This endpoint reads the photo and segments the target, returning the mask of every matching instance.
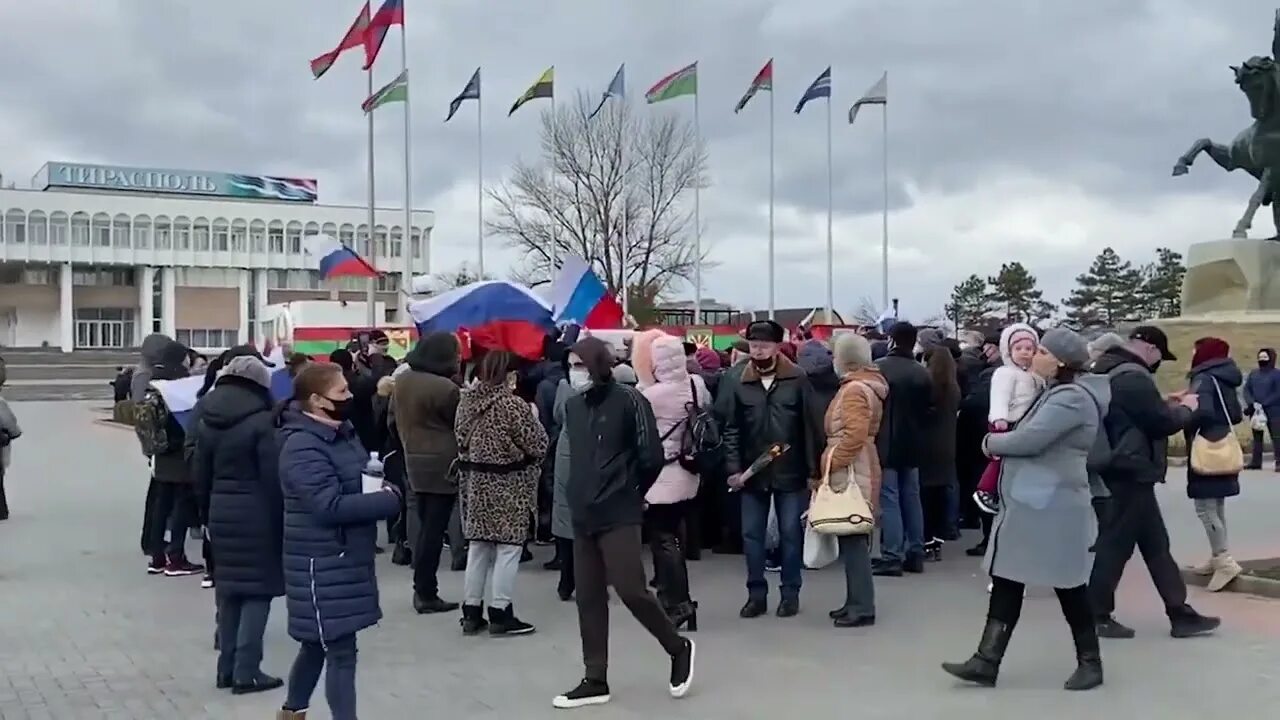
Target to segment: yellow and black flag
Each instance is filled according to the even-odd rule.
[[[527,102],[540,98],[552,98],[554,94],[554,65],[545,71],[535,83],[518,98],[512,106],[508,114],[511,115]]]

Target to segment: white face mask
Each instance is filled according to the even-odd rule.
[[[576,390],[581,390],[587,387],[591,384],[590,372],[584,368],[580,369],[575,368],[570,370],[568,374],[568,379],[572,388]]]

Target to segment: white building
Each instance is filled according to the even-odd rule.
[[[266,303],[329,298],[332,286],[320,282],[317,259],[303,253],[303,236],[324,232],[340,239],[384,272],[377,299],[386,303],[386,322],[407,324],[400,290],[411,276],[427,272],[433,212],[414,209],[411,233],[405,238],[403,208],[375,210],[375,252],[369,251],[368,208],[318,204],[315,180],[216,173],[99,166],[49,162],[35,175],[32,189],[0,189],[0,347],[135,348],[149,332],[163,332],[195,348],[216,349],[247,341]],[[342,300],[364,301],[367,280],[342,277],[335,282]]]

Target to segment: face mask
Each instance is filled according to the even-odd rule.
[[[571,387],[576,390],[580,390],[586,388],[591,384],[590,372],[584,368],[575,368],[569,370],[568,379]]]
[[[762,359],[751,358],[751,361],[755,368],[762,373],[768,373],[774,371],[776,364],[776,356]]]
[[[352,398],[340,399],[342,400],[325,397],[333,405],[333,409],[325,409],[321,411],[333,420],[340,422],[347,420],[349,417],[352,404]]]
[[[1149,365],[1150,370],[1153,374],[1157,372],[1162,363],[1162,359],[1158,359]]]
[[[1261,368],[1269,368],[1274,366],[1274,361],[1270,357],[1264,356],[1260,356],[1258,359],[1258,366]]]

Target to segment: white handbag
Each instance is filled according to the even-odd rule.
[[[830,453],[824,453],[824,471],[822,481],[812,497],[808,514],[809,525],[815,532],[839,536],[869,534],[874,530],[875,525],[873,512],[852,474],[852,468],[846,468],[839,471],[850,475],[842,491],[836,492],[831,486]]]

